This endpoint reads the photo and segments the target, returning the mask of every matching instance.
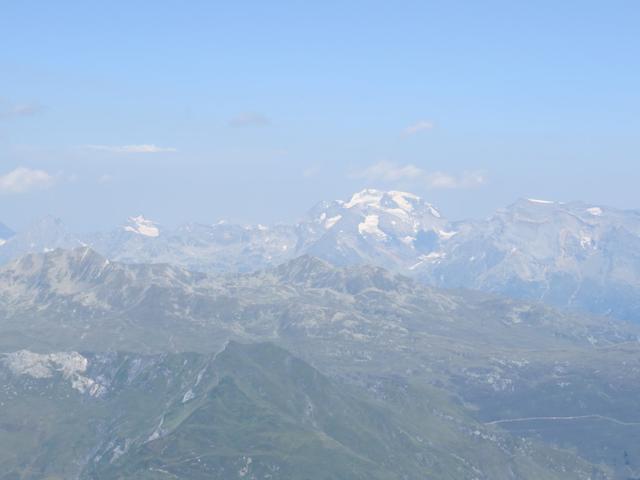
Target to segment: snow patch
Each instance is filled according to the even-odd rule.
[[[336,216],[326,219],[326,220],[324,224],[325,229],[331,229],[338,221],[342,219],[342,215],[336,215]]]
[[[244,477],[249,473],[252,462],[252,458],[250,457],[243,457],[243,459],[245,463],[244,465],[238,472],[239,477]]]
[[[403,243],[406,245],[411,245],[414,243],[415,239],[415,237],[411,236],[405,236],[400,239],[402,243]]]
[[[459,232],[456,231],[449,231],[449,232],[441,230],[438,230],[437,232],[440,238],[447,240],[454,236]]]
[[[531,311],[531,306],[516,306],[505,316],[510,320],[512,324],[518,324],[522,323],[524,318],[526,318],[526,314]]]
[[[195,395],[192,389],[189,389],[184,395],[182,401],[183,404],[188,402],[194,398],[195,398]]]
[[[584,235],[580,238],[580,243],[582,248],[585,249],[591,246],[592,246],[593,242],[592,238],[588,236]]]
[[[349,201],[345,203],[339,202],[343,207],[348,209],[356,207],[363,208],[373,208],[398,217],[405,221],[409,220],[411,215],[422,213],[416,210],[417,206],[422,206],[426,207],[431,215],[437,218],[441,218],[440,212],[434,207],[421,201],[420,197],[411,193],[399,191],[390,191],[386,192],[374,189],[366,189],[354,194]]]
[[[585,211],[594,216],[602,216],[603,214],[603,210],[599,207],[592,207],[585,209],[587,210]]]
[[[421,256],[420,258],[427,261],[434,261],[440,259],[445,258],[446,254],[443,252],[430,252],[429,254]]]
[[[366,189],[361,191],[354,194],[350,200],[350,201],[343,205],[346,208],[352,208],[356,206],[364,205],[368,206],[381,207],[380,202],[384,194],[383,192],[373,189]]]
[[[527,201],[537,204],[554,204],[555,202],[553,201],[537,199],[532,198],[528,198]]]
[[[419,257],[419,261],[415,264],[409,267],[409,270],[413,270],[425,263],[436,263],[441,261],[447,255],[443,252],[431,252],[426,255],[422,255]]]
[[[364,221],[358,225],[358,230],[361,235],[367,234],[379,236],[386,237],[386,235],[383,231],[379,229],[378,225],[379,223],[379,219],[378,215],[367,215]]]
[[[428,206],[430,212],[433,216],[437,218],[441,218],[441,215],[439,211],[434,207],[430,204],[426,205]]]
[[[129,218],[129,225],[125,226],[123,230],[130,232],[149,237],[158,237],[160,233],[159,228],[152,221],[145,218],[141,215]]]
[[[410,193],[398,191],[390,191],[389,194],[394,202],[403,210],[407,212],[412,211],[414,207],[411,201],[416,202],[421,199],[417,196]]]
[[[154,430],[152,434],[148,437],[145,443],[148,443],[162,437],[164,432],[163,432],[162,428],[164,423],[164,416],[162,416],[158,425]]]

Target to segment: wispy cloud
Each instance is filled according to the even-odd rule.
[[[5,100],[0,99],[0,119],[8,119],[20,117],[32,116],[42,112],[44,109],[40,104],[34,103],[13,104]]]
[[[229,126],[237,128],[252,127],[268,126],[271,122],[269,118],[259,113],[246,112],[238,115],[229,120]]]
[[[113,175],[109,174],[102,174],[98,179],[98,183],[103,184],[111,183],[114,179]]]
[[[399,165],[389,162],[382,161],[371,165],[362,170],[354,173],[353,176],[357,178],[364,178],[373,181],[380,180],[388,182],[392,182],[404,180],[413,180],[423,176],[425,172],[421,169],[411,164],[403,165]]]
[[[14,194],[25,193],[30,191],[48,188],[54,184],[57,178],[43,170],[31,169],[23,167],[20,167],[0,176],[0,194]]]
[[[86,145],[84,148],[96,151],[121,154],[142,154],[165,153],[177,152],[177,149],[172,147],[162,147],[152,144],[139,144],[137,145],[125,145],[121,146],[99,145]]]
[[[355,178],[361,178],[373,182],[383,182],[392,184],[397,183],[417,187],[432,189],[459,189],[476,187],[486,183],[486,177],[482,172],[476,171],[467,171],[460,174],[453,174],[440,171],[428,171],[411,164],[402,165],[383,161],[371,165],[359,171],[353,172],[351,176]]]
[[[304,169],[302,173],[304,178],[312,178],[317,176],[320,172],[320,167],[316,165]]]
[[[421,132],[430,130],[434,128],[434,123],[430,121],[425,120],[421,120],[407,127],[403,132],[404,136],[411,136]]]
[[[477,187],[486,183],[486,176],[482,172],[474,171],[468,171],[458,175],[441,172],[426,173],[425,179],[426,179],[429,188],[456,189],[461,189]]]

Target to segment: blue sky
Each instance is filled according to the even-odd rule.
[[[346,198],[352,192],[367,186],[410,190],[427,198],[451,218],[484,216],[522,196],[568,200],[578,199],[628,208],[640,208],[640,32],[640,1],[539,1],[367,2],[161,1],[48,1],[3,2],[0,30],[0,220],[17,229],[46,213],[61,217],[75,230],[105,229],[138,212],[170,226],[185,221],[214,222],[222,218],[263,223],[295,220],[320,199]]]

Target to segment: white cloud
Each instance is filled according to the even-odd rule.
[[[423,170],[411,164],[403,165],[399,165],[389,162],[381,161],[355,173],[354,176],[358,178],[364,178],[370,180],[380,180],[388,182],[392,182],[411,179],[412,180],[418,178],[424,174]]]
[[[470,188],[478,186],[486,183],[486,176],[481,172],[470,172],[466,171],[459,175],[454,175],[442,172],[427,173],[425,177],[429,188],[455,189]]]
[[[125,154],[146,153],[144,154],[161,153],[166,153],[177,152],[177,149],[172,147],[162,147],[152,144],[140,144],[138,145],[108,146],[109,145],[87,145],[85,148],[92,150],[112,153]]]
[[[25,193],[29,191],[48,188],[55,183],[55,177],[45,171],[26,168],[24,167],[19,167],[3,175],[0,175],[0,194],[12,194]]]
[[[423,169],[412,164],[401,165],[389,162],[382,161],[365,168],[352,174],[353,178],[362,178],[373,182],[398,183],[411,186],[432,189],[451,189],[472,188],[483,184],[487,181],[485,175],[481,172],[474,171],[472,172],[468,171],[458,175],[439,171],[430,172]]]
[[[434,127],[433,122],[425,120],[421,120],[411,125],[404,130],[404,135],[409,136],[417,134],[417,133],[433,129]]]
[[[229,126],[239,128],[246,127],[255,127],[266,126],[270,124],[270,119],[263,115],[258,113],[245,112],[238,115],[233,118],[229,121]]]
[[[12,104],[4,100],[0,100],[0,119],[8,119],[18,117],[30,116],[35,115],[39,113],[44,110],[42,106],[36,103]]]

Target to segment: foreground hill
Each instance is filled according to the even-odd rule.
[[[338,384],[285,351],[269,344],[245,345],[230,343],[217,355],[180,354],[145,356],[130,354],[80,354],[73,352],[41,355],[25,351],[4,355],[0,360],[1,398],[0,459],[4,478],[153,479],[329,478],[376,479],[470,478],[497,479],[585,479],[604,474],[570,452],[552,448],[536,441],[523,441],[469,418],[456,406],[445,406],[438,397],[422,390],[417,404],[408,409],[400,408],[399,400],[381,402],[353,387]]]

